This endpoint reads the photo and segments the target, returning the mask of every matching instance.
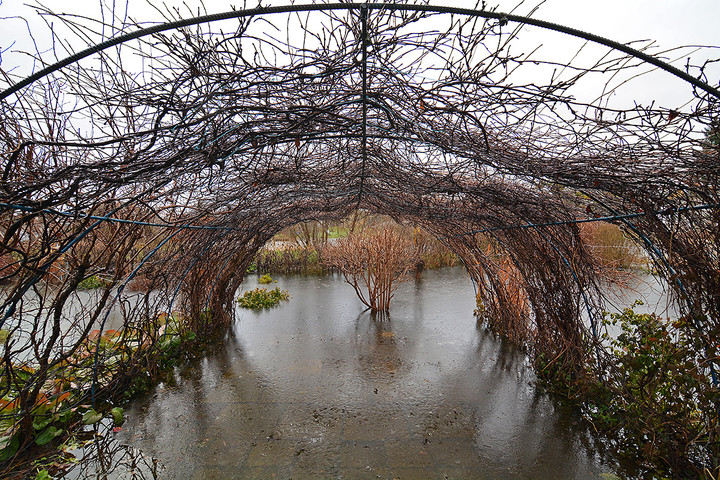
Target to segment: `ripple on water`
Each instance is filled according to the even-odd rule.
[[[475,325],[473,287],[462,268],[423,272],[422,281],[408,281],[397,291],[389,315],[380,317],[365,312],[352,289],[338,277],[279,277],[277,286],[290,291],[291,301],[260,313],[241,309],[225,343],[210,356],[177,371],[175,387],[158,386],[154,393],[126,408],[127,421],[116,442],[162,462],[162,478],[394,478],[547,478],[584,479],[600,478],[613,469],[597,457],[590,434],[576,425],[578,420],[535,391],[526,359]],[[243,289],[255,288],[257,279],[250,276]]]

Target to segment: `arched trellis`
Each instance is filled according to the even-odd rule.
[[[602,306],[597,265],[578,233],[578,224],[594,221],[627,222],[659,262],[683,301],[683,309],[705,349],[699,360],[713,373],[717,359],[712,346],[720,319],[717,274],[717,148],[690,134],[693,124],[714,125],[719,90],[649,54],[601,37],[529,17],[486,11],[408,4],[319,4],[261,8],[183,19],[121,35],[68,57],[5,89],[0,95],[8,126],[3,133],[4,190],[0,198],[4,224],[3,253],[11,256],[3,270],[12,286],[1,307],[17,339],[6,345],[4,367],[10,379],[22,347],[18,339],[30,337],[36,344],[38,370],[17,392],[22,403],[33,406],[55,367],[84,348],[80,340],[64,350],[63,307],[83,279],[94,272],[111,275],[119,298],[127,282],[139,272],[174,302],[174,292],[184,291],[180,308],[189,329],[201,328],[193,320],[208,313],[222,325],[230,316],[233,296],[254,253],[277,231],[304,219],[340,218],[359,208],[419,224],[446,241],[462,258],[501,318],[508,298],[499,279],[501,268],[484,250],[490,236],[496,251],[507,253],[532,307],[531,319],[507,318],[535,335],[519,340],[540,345],[555,356],[572,347],[568,365],[583,371],[585,357],[603,350],[579,317],[584,305],[592,322],[598,320]],[[667,71],[704,92],[679,126],[672,122],[680,113],[648,107],[614,110],[573,100],[568,79],[542,86],[493,84],[496,68],[534,63],[489,50],[486,67],[463,64],[462,57],[473,58],[492,39],[502,39],[508,22],[545,28],[601,44]],[[322,14],[342,32],[323,39],[302,22],[296,27],[327,49],[308,50],[273,39],[247,43],[252,20],[303,11]],[[79,60],[148,36],[163,53],[145,84],[101,57],[97,72],[81,67]],[[68,77],[79,82],[68,95],[88,95],[78,106],[101,132],[98,138],[72,134],[66,127],[76,112],[65,112],[60,101],[46,103]],[[454,29],[470,20],[449,25],[446,32],[407,34],[403,29],[431,14],[449,14],[486,20],[466,34]],[[447,53],[447,64],[423,71],[431,79],[415,80],[416,66],[393,64],[414,49]],[[111,302],[102,301],[93,314],[71,323],[87,334],[97,318],[102,318],[94,350],[93,394],[98,365],[106,367],[100,344]],[[147,330],[170,305],[145,297],[146,309],[132,311],[123,324]],[[241,20],[237,31],[208,42],[202,30],[187,30],[227,18]],[[41,291],[51,269],[64,262],[72,275],[57,287],[60,293]],[[286,58],[280,68],[243,55],[247,47]],[[686,223],[672,230],[660,219],[671,213],[682,214]],[[613,213],[606,217],[588,218],[589,201]],[[35,134],[36,117],[60,127]],[[132,358],[122,358],[120,373],[133,373]],[[97,79],[112,72],[120,78],[104,87]],[[107,238],[121,241],[126,248],[110,252]],[[27,293],[36,290],[40,305],[28,307]],[[152,333],[132,339],[141,342],[158,340]],[[613,122],[596,115],[605,110],[616,116]],[[138,235],[134,227],[150,228],[152,234]],[[607,159],[617,162],[617,171],[604,165]],[[544,104],[568,107],[562,113]],[[52,333],[45,334],[42,324],[52,325]],[[606,68],[597,63],[585,71]]]

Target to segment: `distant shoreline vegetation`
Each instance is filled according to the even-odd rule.
[[[367,229],[376,228],[383,225],[391,225],[415,246],[415,271],[417,275],[424,269],[432,269],[460,265],[460,260],[448,247],[429,233],[419,227],[407,225],[399,225],[391,219],[377,215],[360,214],[339,222],[323,222],[319,221],[305,222],[282,230],[258,252],[246,273],[296,275],[325,275],[337,272],[337,268],[326,261],[328,249],[339,239],[346,239],[352,232],[362,234]]]

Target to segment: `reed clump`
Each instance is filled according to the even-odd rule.
[[[592,222],[580,225],[581,238],[603,267],[614,270],[628,270],[642,267],[642,259],[641,252],[634,240],[628,237],[619,226],[605,222]]]
[[[415,253],[414,270],[418,275],[425,269],[433,269],[456,266],[460,263],[459,257],[445,244],[427,231],[417,226],[399,224],[387,217],[380,215],[371,215],[364,212],[359,212],[354,215],[341,221],[332,223],[324,222],[305,222],[294,227],[284,229],[258,251],[247,273],[261,272],[269,274],[300,275],[325,275],[335,273],[338,269],[325,258],[336,243],[344,241],[349,236],[384,227],[389,225],[406,241],[410,242]]]
[[[270,274],[293,275],[323,275],[333,273],[333,268],[322,262],[322,249],[318,249],[314,247],[308,247],[295,244],[283,244],[276,246],[272,243],[265,246],[255,255],[254,260],[251,266],[251,270]]]

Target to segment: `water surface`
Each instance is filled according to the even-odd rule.
[[[371,316],[341,277],[280,277],[275,285],[290,292],[292,299],[273,309],[258,312],[238,309],[238,318],[224,342],[202,360],[176,371],[174,382],[159,385],[152,394],[132,404],[126,411],[128,420],[115,440],[159,461],[159,478],[183,479],[274,478],[364,478],[583,479],[606,478],[615,469],[594,453],[592,437],[578,425],[578,417],[557,407],[548,397],[535,393],[534,378],[523,355],[506,346],[475,323],[473,286],[461,268],[424,272],[421,280],[407,282],[399,288],[388,316]],[[246,290],[256,287],[257,277],[250,277],[242,288]]]

